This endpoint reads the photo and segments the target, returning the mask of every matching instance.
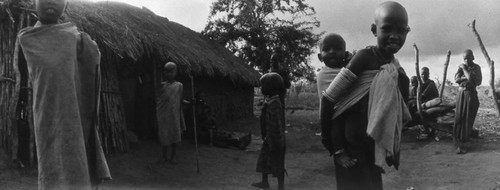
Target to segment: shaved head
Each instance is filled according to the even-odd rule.
[[[464,56],[463,54],[464,59],[467,58],[472,58],[470,59],[474,60],[474,56],[472,50],[468,49],[464,51]]]
[[[173,62],[169,62],[164,65],[164,70],[175,70],[177,67],[175,63]]]
[[[320,50],[322,49],[324,44],[329,43],[329,42],[333,44],[339,44],[345,48],[346,44],[344,39],[338,34],[334,33],[329,33],[321,40],[320,41],[319,46]]]
[[[405,8],[400,4],[396,2],[392,1],[388,1],[383,3],[378,6],[375,12],[375,22],[376,24],[380,23],[383,19],[391,20],[392,21],[401,22],[405,24],[408,24],[408,15]]]

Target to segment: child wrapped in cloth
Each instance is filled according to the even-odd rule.
[[[77,30],[76,26],[71,23],[60,24],[56,23],[44,24],[38,21],[35,26],[26,28],[18,33],[18,43],[21,47],[17,49],[20,61],[27,61],[29,76],[33,82],[33,105],[35,137],[38,161],[38,177],[39,189],[90,189],[92,184],[111,178],[97,132],[97,107],[99,86],[98,75],[98,66],[100,62],[100,53],[96,43],[86,34]]]

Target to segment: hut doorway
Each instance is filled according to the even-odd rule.
[[[155,81],[154,64],[148,60],[141,60],[135,61],[130,58],[124,58],[120,61],[120,65],[118,69],[119,77],[119,85],[124,104],[127,129],[135,134],[140,139],[157,139],[156,130],[155,94]]]

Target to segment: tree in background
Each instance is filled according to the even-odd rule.
[[[314,53],[313,49],[322,34],[313,34],[313,29],[319,27],[319,22],[315,16],[315,10],[304,2],[306,0],[218,0],[212,4],[207,24],[202,34],[214,40],[223,45],[231,51],[237,56],[246,60],[249,65],[258,69],[262,73],[268,72],[270,65],[270,58],[273,53],[282,54],[284,58],[282,66],[285,70],[291,73],[293,79],[305,78],[309,80],[314,80],[314,70],[310,65],[309,55]]]

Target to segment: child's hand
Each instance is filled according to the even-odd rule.
[[[345,168],[349,168],[354,166],[356,164],[357,160],[358,159],[352,158],[345,152],[338,155],[335,155],[335,162]]]

